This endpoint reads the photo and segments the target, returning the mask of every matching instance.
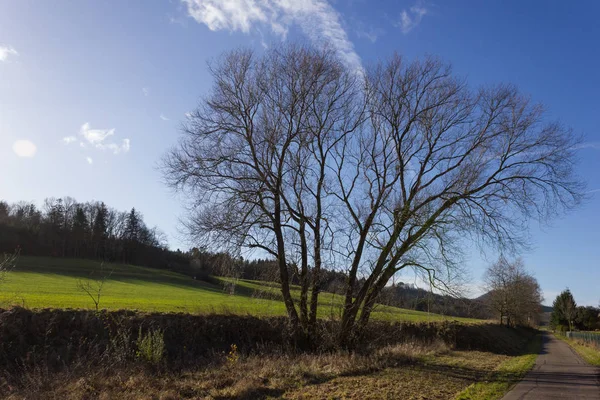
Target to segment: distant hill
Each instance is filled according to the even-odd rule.
[[[485,301],[479,298],[475,299],[461,298],[436,293],[416,287],[414,285],[401,282],[392,286],[386,287],[383,291],[380,299],[381,303],[400,308],[413,310],[430,312],[438,314],[465,318],[488,319],[493,317],[486,306]]]
[[[491,293],[492,292],[487,292],[475,299],[484,303],[488,300]],[[541,308],[541,313],[551,313],[553,310],[554,309],[550,306],[542,305]]]

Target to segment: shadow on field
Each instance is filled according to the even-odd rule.
[[[23,257],[19,260],[16,270],[20,272],[41,273],[50,276],[62,276],[77,279],[92,279],[110,274],[108,282],[112,281],[130,284],[142,284],[146,282],[186,289],[199,289],[223,295],[225,284],[220,281],[208,282],[194,279],[190,277],[167,270],[157,269],[148,271],[147,268],[130,265],[109,263],[102,267],[102,262],[80,259],[60,259],[48,258],[38,259]],[[257,292],[268,298],[276,298],[277,294],[272,287],[266,286],[264,291],[236,284],[234,295],[246,297],[257,297]]]

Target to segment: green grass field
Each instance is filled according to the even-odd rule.
[[[247,314],[262,316],[286,314],[284,304],[278,300],[278,289],[266,283],[254,281],[237,281],[234,295],[225,292],[222,284],[224,279],[215,284],[194,280],[189,277],[172,272],[129,265],[113,264],[105,264],[103,270],[112,272],[102,289],[99,307],[105,309],[133,309],[143,311],[205,313],[224,313]],[[101,263],[87,260],[38,257],[21,257],[18,261],[15,269],[7,275],[5,280],[0,283],[0,307],[18,305],[30,308],[94,308],[94,303],[87,294],[78,288],[78,281],[87,282],[91,276],[98,275],[101,270]],[[392,307],[380,306],[374,314],[374,318],[382,320],[428,321],[455,320],[466,322],[478,322],[472,319],[451,317]],[[340,313],[341,298],[330,293],[323,293],[320,297],[320,318],[335,318]],[[298,297],[298,289],[293,294]]]

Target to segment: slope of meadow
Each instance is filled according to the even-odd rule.
[[[168,271],[121,264],[104,264],[103,269],[111,273],[101,292],[100,309],[133,309],[143,311],[205,313],[209,312],[243,314],[262,316],[285,315],[285,310],[276,285],[257,281],[237,281],[233,296],[224,290],[225,279],[217,279],[212,283],[195,280],[187,276]],[[89,296],[78,288],[78,281],[86,282],[101,273],[101,263],[88,260],[39,257],[20,257],[16,267],[0,285],[0,307],[18,305],[30,308],[94,308],[94,303]],[[476,320],[431,314],[424,312],[380,306],[374,315],[376,319],[394,321],[426,321],[457,320],[465,322],[475,322]],[[340,312],[341,298],[330,293],[323,293],[320,298],[322,318],[336,317]]]

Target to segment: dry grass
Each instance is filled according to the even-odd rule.
[[[426,347],[414,344],[405,344],[385,347],[368,355],[342,353],[259,356],[240,357],[233,363],[227,354],[222,354],[218,363],[197,371],[178,373],[163,373],[144,368],[132,369],[92,371],[75,371],[56,374],[46,374],[42,371],[29,371],[19,389],[3,387],[7,399],[109,399],[113,398],[128,399],[176,399],[180,398],[209,399],[250,399],[274,397],[303,398],[319,396],[310,393],[311,388],[324,387],[339,379],[366,379],[371,381],[379,374],[391,369],[404,373],[415,369],[422,359],[449,351],[443,343],[438,343]]]
[[[497,367],[512,357],[477,351],[452,351],[441,342],[426,346],[410,343],[382,348],[367,355],[340,353],[285,355],[257,355],[233,357],[226,353],[215,355],[215,363],[199,370],[176,373],[152,370],[147,368],[65,372],[58,374],[45,374],[41,371],[31,371],[19,388],[4,387],[3,391],[7,399],[168,399],[249,399],[272,398],[307,399],[450,399],[473,383],[489,376]]]
[[[498,363],[495,368],[488,369],[481,379],[471,385],[457,396],[457,400],[490,400],[501,399],[509,390],[513,385],[522,379],[525,375],[535,364],[536,359],[542,347],[542,339],[541,335],[536,335],[528,344],[521,355],[510,357],[506,357]]]
[[[117,313],[49,310],[34,313],[23,309],[13,309],[0,314],[0,351],[4,369],[0,371],[0,398],[17,399],[218,399],[302,398],[347,399],[360,398],[449,399],[474,383],[489,379],[497,366],[513,357],[501,354],[519,355],[533,332],[488,325],[426,324],[397,324],[373,323],[363,339],[359,352],[327,351],[327,334],[336,331],[324,328],[319,347],[303,350],[283,343],[284,319],[263,320],[251,317],[229,316],[194,316],[179,314],[138,314],[130,312]],[[146,353],[142,337],[152,338],[151,332],[160,332],[162,340],[153,340]],[[143,354],[161,354],[160,361]],[[116,322],[107,330],[106,321]]]

